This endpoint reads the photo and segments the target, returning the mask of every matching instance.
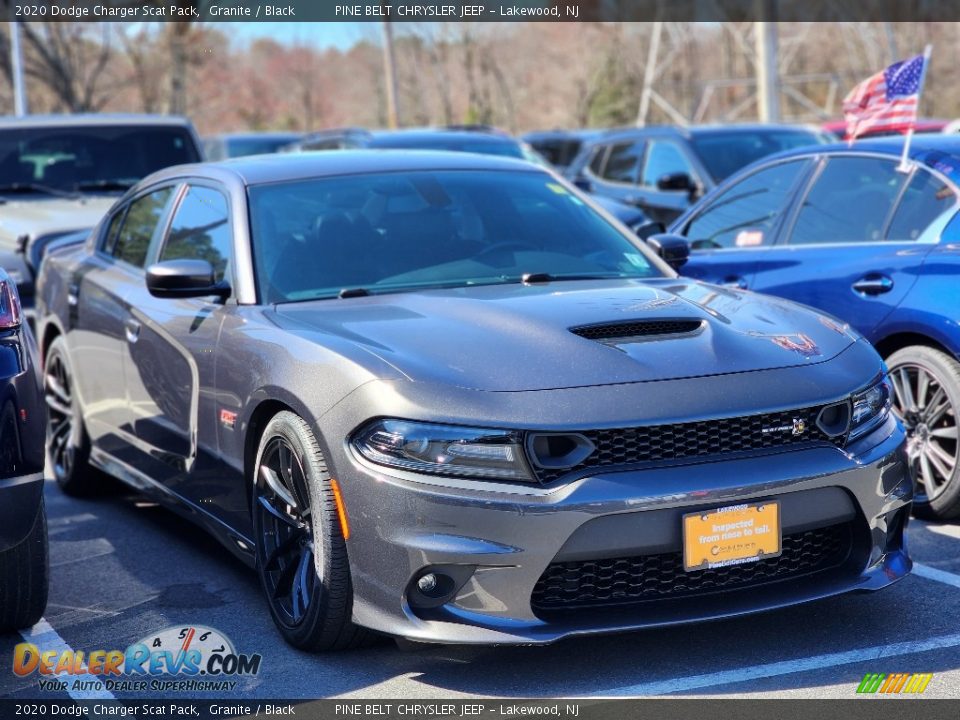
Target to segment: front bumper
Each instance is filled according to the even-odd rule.
[[[348,543],[354,586],[354,620],[361,625],[409,639],[434,642],[516,644],[547,643],[572,635],[612,632],[721,618],[776,608],[846,592],[878,590],[905,576],[912,568],[903,535],[913,494],[902,428],[892,419],[845,451],[825,446],[708,462],[691,462],[639,471],[604,472],[550,491],[537,489],[528,494],[480,491],[466,484],[455,488],[397,478],[354,458],[346,486],[356,489],[346,501],[353,535]],[[850,541],[842,561],[828,568],[673,597],[550,609],[532,602],[538,583],[550,564],[668,554],[681,550],[680,517],[684,513],[767,499],[780,500],[784,536],[844,526]],[[448,602],[425,608],[413,589],[417,579],[431,568],[450,574],[457,588]]]

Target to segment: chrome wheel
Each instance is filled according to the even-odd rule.
[[[72,388],[68,372],[61,356],[57,354],[49,358],[45,368],[44,379],[44,394],[48,412],[48,447],[55,474],[58,478],[69,477],[73,470],[75,461],[75,427],[74,408],[72,400]]]
[[[266,444],[258,470],[258,480],[255,512],[258,512],[259,542],[259,560],[268,595],[282,621],[289,626],[300,625],[309,607],[317,579],[310,501],[307,478],[301,460],[285,438],[275,437]]]
[[[902,364],[889,371],[895,390],[893,409],[908,431],[908,452],[916,479],[916,500],[928,502],[939,496],[953,478],[957,465],[960,441],[955,410],[942,383],[934,373],[919,364]]]

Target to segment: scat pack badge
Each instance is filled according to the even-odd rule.
[[[228,690],[237,684],[226,679],[254,675],[259,672],[262,655],[238,653],[229,638],[215,629],[198,625],[186,626],[171,626],[157,633],[149,635],[121,650],[93,650],[88,652],[71,650],[45,650],[33,643],[21,643],[15,646],[13,656],[13,673],[24,678],[36,673],[50,681],[41,680],[41,689],[67,689],[65,683],[78,676],[98,676],[109,689],[127,689],[117,686],[130,684],[125,679],[168,677],[178,678],[172,682],[150,681],[149,690]],[[136,683],[144,687],[129,689],[148,689],[145,683]]]

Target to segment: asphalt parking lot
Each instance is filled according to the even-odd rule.
[[[33,629],[31,641],[43,648],[68,646],[77,650],[122,649],[150,633],[175,624],[203,624],[229,635],[240,652],[258,652],[264,657],[259,675],[243,680],[234,692],[247,697],[294,698],[342,697],[415,698],[672,695],[699,697],[851,698],[865,672],[934,673],[923,697],[960,697],[960,524],[937,525],[914,521],[907,532],[917,568],[913,576],[878,594],[849,596],[747,618],[673,629],[567,641],[548,647],[504,648],[431,646],[416,652],[401,652],[389,641],[365,650],[329,655],[309,655],[291,649],[280,640],[267,613],[255,575],[202,532],[170,512],[123,492],[88,502],[67,498],[48,480],[46,491],[51,549],[52,587],[45,622]],[[0,697],[58,699],[58,692],[40,689],[36,674],[24,679],[11,673],[13,648],[21,636],[0,636]],[[114,696],[128,700],[137,694],[117,691]],[[109,697],[94,689],[86,697]]]

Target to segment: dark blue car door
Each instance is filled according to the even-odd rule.
[[[682,274],[709,282],[743,288],[752,288],[758,262],[764,262],[773,249],[796,192],[806,181],[813,163],[811,159],[802,158],[775,162],[755,170],[713,196],[675,230],[686,236],[692,245],[689,262],[681,270]]]
[[[956,200],[947,183],[921,168],[899,171],[896,158],[864,155],[839,155],[820,161],[813,180],[794,210],[780,243],[754,256],[752,290],[779,296],[819,308],[848,322],[874,342],[878,326],[901,303],[916,282],[925,258],[938,238],[937,217],[945,223]]]

